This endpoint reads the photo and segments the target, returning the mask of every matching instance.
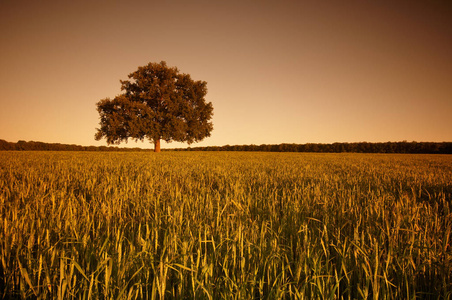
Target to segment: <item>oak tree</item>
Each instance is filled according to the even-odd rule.
[[[120,81],[122,93],[113,99],[107,98],[100,100],[97,104],[97,109],[100,115],[100,125],[95,136],[96,141],[106,137],[107,144],[118,144],[123,141],[127,142],[128,138],[142,141],[146,139],[154,144],[154,152],[160,152],[160,139],[169,142],[174,141],[191,143],[200,141],[209,136],[214,127],[211,121],[213,113],[213,107],[211,102],[206,102],[205,97],[207,93],[207,82],[191,80],[190,75],[181,73],[176,67],[168,67],[165,61],[158,63],[150,63],[139,68],[128,76],[130,80]]]

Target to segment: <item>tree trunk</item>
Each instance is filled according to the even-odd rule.
[[[158,139],[154,141],[154,152],[160,152],[160,139]]]

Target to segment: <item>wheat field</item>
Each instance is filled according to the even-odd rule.
[[[63,299],[416,299],[452,299],[452,253],[451,242],[452,156],[430,155],[342,154],[221,152],[109,153],[105,152],[0,152],[0,298]]]

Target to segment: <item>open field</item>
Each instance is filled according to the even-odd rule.
[[[205,152],[121,153],[57,152],[0,152],[0,292],[0,297],[37,297],[43,299],[180,299],[356,299],[408,299],[419,298],[448,299],[452,297],[452,250],[451,246],[452,156],[430,155],[312,154],[288,153]]]

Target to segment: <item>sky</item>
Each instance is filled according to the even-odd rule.
[[[118,1],[34,1],[0,0],[0,138],[12,142],[20,140],[97,146],[106,145],[105,140],[95,142],[94,137],[100,118],[95,106],[99,100],[120,95],[120,80],[126,80],[128,75],[147,63],[164,61],[197,80],[207,81],[208,91],[206,100],[214,106],[213,131],[209,137],[191,147],[254,144],[412,141],[425,142],[452,141],[452,7],[451,1],[252,1]],[[153,148],[149,141],[135,143],[131,140],[119,146]],[[188,144],[162,142],[162,148],[186,147]]]

